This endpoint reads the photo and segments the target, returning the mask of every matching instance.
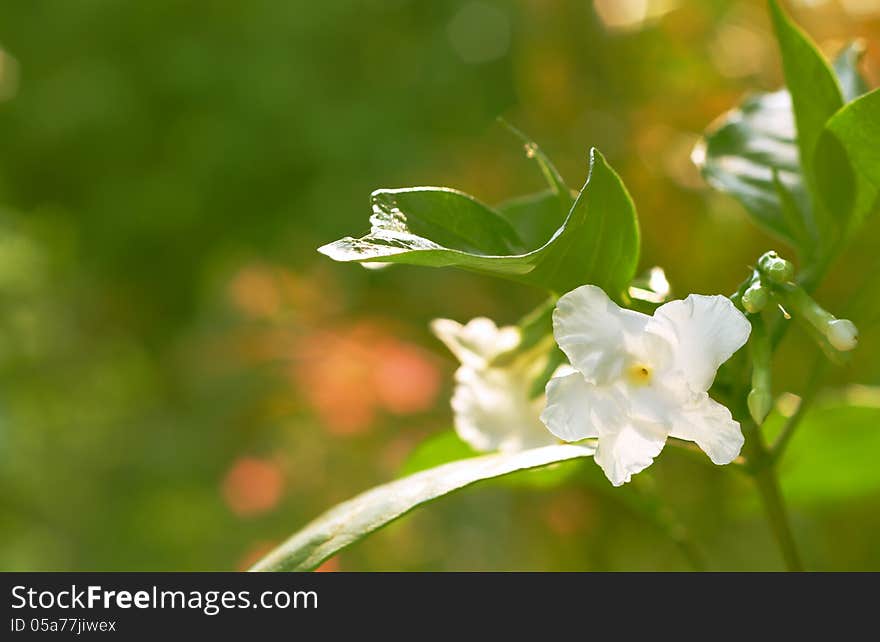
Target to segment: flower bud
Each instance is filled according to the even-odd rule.
[[[767,304],[768,298],[767,290],[762,286],[760,282],[755,282],[745,290],[741,298],[742,306],[747,312],[753,314],[761,312]]]
[[[850,320],[844,319],[836,319],[827,323],[825,327],[825,335],[833,347],[840,351],[850,351],[856,347],[858,340],[858,329]]]
[[[773,400],[772,391],[771,356],[771,341],[763,319],[759,314],[751,318],[752,330],[749,343],[752,366],[751,389],[747,397],[747,404],[750,415],[758,426],[762,424],[771,410]]]
[[[781,257],[774,251],[769,251],[760,257],[758,264],[759,269],[774,283],[784,283],[790,281],[794,275],[794,268],[792,263]]]
[[[772,408],[772,396],[768,391],[759,389],[752,389],[749,393],[747,399],[747,403],[750,415],[757,425],[761,425],[764,421]]]

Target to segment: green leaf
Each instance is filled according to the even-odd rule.
[[[776,0],[769,0],[772,21],[780,49],[786,85],[792,97],[800,156],[803,165],[809,165],[815,146],[827,120],[844,104],[840,86],[831,67],[808,36],[783,12]]]
[[[854,406],[839,402],[829,402],[814,408],[804,417],[781,462],[780,471],[782,487],[787,500],[801,504],[832,504],[847,499],[880,494],[880,469],[877,465],[877,457],[880,452],[880,406]],[[765,424],[768,431],[777,428],[785,421],[777,415],[770,415],[775,426]]]
[[[616,299],[625,291],[636,272],[640,248],[640,236],[635,206],[621,179],[607,163],[595,147],[591,152],[591,167],[589,176],[573,205],[566,224],[548,245],[552,251],[545,252],[543,259],[536,269],[537,275],[543,282],[560,284],[553,290],[564,293],[587,282],[599,286]]]
[[[418,506],[480,481],[500,477],[514,472],[592,455],[594,451],[592,447],[566,444],[549,446],[508,454],[494,454],[471,458],[446,464],[420,472],[372,489],[333,508],[306,526],[256,564],[251,571],[307,571],[313,569],[326,559]]]
[[[769,0],[772,21],[780,49],[786,85],[791,96],[797,135],[797,143],[802,172],[812,203],[812,224],[815,228],[820,247],[824,250],[835,242],[840,226],[833,215],[819,200],[819,191],[813,166],[814,153],[819,139],[829,118],[844,104],[840,85],[831,67],[808,36],[783,12],[776,0]]]
[[[737,198],[761,227],[798,250],[801,255],[809,255],[819,241],[819,230],[814,221],[813,207],[801,167],[791,95],[787,89],[770,93],[758,93],[746,98],[740,106],[722,115],[708,130],[694,151],[693,158],[710,186]],[[834,68],[847,92],[854,92],[864,85],[856,66],[858,62],[858,45],[852,44],[844,49],[834,62]],[[822,182],[822,172],[817,170],[818,182]],[[813,59],[817,55],[807,41]],[[799,37],[804,37],[786,21]]]
[[[639,234],[635,207],[621,180],[596,149],[590,153],[590,175],[564,220],[546,243],[528,251],[519,249],[520,236],[501,215],[464,193],[438,188],[416,188],[397,190],[379,190],[373,194],[372,230],[368,235],[359,239],[347,237],[323,247],[318,250],[337,261],[386,262],[442,267],[451,266],[510,279],[561,293],[586,283],[598,285],[615,297],[619,297],[635,273],[639,251]]]
[[[847,236],[851,236],[866,219],[877,210],[880,203],[880,90],[875,90],[846,105],[829,120],[817,147],[815,162],[823,199],[829,209],[835,211],[843,226]]]
[[[514,198],[504,202],[496,207],[499,212],[515,229],[527,247],[541,247],[547,243],[564,222],[570,207],[564,210],[560,208],[558,196],[555,191],[545,190],[540,192]]]

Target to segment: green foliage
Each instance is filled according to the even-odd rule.
[[[318,250],[337,261],[384,262],[440,267],[456,267],[510,279],[559,293],[565,292],[585,283],[597,284],[613,296],[620,297],[636,270],[639,252],[639,234],[635,207],[620,178],[594,148],[590,155],[590,172],[586,183],[561,224],[542,245],[523,247],[523,238],[538,244],[547,235],[548,223],[555,219],[556,201],[567,198],[566,190],[554,180],[555,172],[545,171],[552,184],[551,191],[505,205],[502,209],[513,223],[521,223],[524,230],[521,236],[502,215],[461,192],[440,188],[417,188],[374,191],[370,234],[358,239],[348,237],[322,247]],[[547,222],[538,223],[548,212],[552,213]],[[531,155],[538,155],[537,146],[531,146]],[[541,160],[542,167],[550,167],[548,162]]]
[[[782,60],[787,88],[776,92],[756,94],[746,99],[740,106],[724,115],[707,133],[694,157],[710,185],[737,198],[762,227],[798,250],[807,262],[822,262],[832,255],[876,206],[876,184],[871,177],[871,150],[880,147],[880,137],[876,131],[876,108],[871,100],[863,103],[866,85],[857,68],[862,48],[857,42],[845,47],[831,67],[808,37],[785,15],[775,0],[770,1],[770,10]],[[855,128],[866,122],[858,141]],[[859,107],[844,106],[844,100],[855,102]]]
[[[526,246],[531,247],[542,247],[550,240],[553,235],[564,223],[568,210],[560,208],[558,195],[553,190],[545,190],[532,194],[513,198],[498,205],[496,209],[514,227]]]
[[[841,89],[832,69],[809,37],[784,14],[776,0],[770,0],[769,4],[774,29],[780,50],[787,89],[791,96],[797,135],[797,143],[803,175],[815,205],[816,190],[813,179],[813,153],[826,121],[843,105]],[[815,208],[814,214],[817,231],[821,234],[832,228],[821,219],[820,208]]]
[[[306,571],[315,568],[324,560],[416,507],[482,480],[492,479],[518,471],[593,455],[593,448],[574,445],[556,445],[508,454],[494,454],[470,458],[441,465],[374,488],[332,509],[312,522],[259,562],[253,569],[259,571]]]
[[[39,12],[29,3],[0,3],[0,56],[22,72],[9,94],[9,65],[0,72],[0,298],[3,330],[0,334],[0,566],[4,570],[230,570],[340,499],[387,476],[410,432],[448,425],[448,400],[402,414],[380,412],[349,434],[327,425],[306,385],[312,363],[359,368],[364,355],[338,349],[325,335],[348,337],[349,327],[393,315],[394,332],[423,339],[426,320],[438,316],[513,319],[541,297],[527,288],[423,270],[331,270],[313,248],[347,230],[364,232],[364,196],[388,177],[443,175],[476,195],[503,185],[531,185],[525,164],[499,162],[487,126],[498,113],[537,122],[567,175],[578,176],[583,145],[595,143],[622,176],[640,178],[638,190],[651,196],[645,230],[652,260],[663,261],[684,294],[738,281],[745,257],[763,249],[724,215],[699,225],[717,202],[678,185],[669,167],[678,132],[696,131],[753,76],[727,75],[715,54],[721,32],[764,33],[759,14],[743,10],[743,0],[691,1],[676,14],[700,20],[647,21],[625,36],[611,36],[590,2],[495,3],[514,31],[512,51],[490,62],[471,64],[459,58],[447,38],[448,23],[465,4],[458,0],[318,3],[222,3],[207,13],[188,3],[57,2]],[[578,460],[505,476],[484,491],[433,505],[430,513],[341,556],[341,569],[510,569],[681,569],[656,532],[619,510],[638,486],[612,489],[594,462]],[[686,469],[663,464],[691,456],[667,448],[656,474],[666,500],[688,505],[687,524],[711,546],[712,568],[741,568],[744,558],[759,566],[774,555],[756,522],[729,519],[729,473],[701,463]],[[797,523],[809,523],[813,559],[831,568],[880,569],[878,492],[860,503],[829,501],[834,509],[797,514]],[[544,247],[569,215],[552,183],[549,189],[497,205],[525,249]],[[848,299],[876,259],[877,218],[822,289],[829,301]],[[865,337],[843,377],[880,382],[874,327],[878,297],[862,295]],[[229,474],[254,457],[277,475],[278,502],[252,513],[239,512],[230,501],[235,492],[267,491],[267,481]],[[551,495],[502,492],[493,486],[566,468],[576,464],[579,482]],[[803,373],[810,343],[792,332],[787,356],[773,365],[782,390]],[[864,92],[853,47],[834,63],[846,101]],[[822,11],[823,33],[836,39],[853,30],[855,15]],[[784,224],[800,223],[797,199],[777,183]],[[819,450],[798,474],[822,481],[824,461]],[[766,79],[764,46],[730,51],[736,63],[754,53]],[[880,23],[859,23],[858,33],[876,42]],[[831,411],[822,436],[832,439],[836,424]],[[660,122],[675,129],[670,140],[656,134]],[[562,526],[549,519],[560,514],[574,518]]]
[[[875,90],[856,99],[842,108],[828,121],[818,144],[816,162],[823,199],[827,208],[836,212],[842,221],[847,236],[851,236],[868,217],[878,209],[880,190],[880,90]]]

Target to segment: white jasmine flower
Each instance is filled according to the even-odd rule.
[[[552,433],[565,441],[598,438],[596,460],[615,487],[630,481],[632,475],[651,465],[669,436],[695,442],[717,464],[727,464],[737,457],[744,442],[740,427],[727,408],[711,399],[707,393],[719,366],[733,355],[747,340],[752,326],[727,297],[694,295],[662,305],[650,316],[616,306],[600,288],[588,285],[577,288],[560,298],[553,316],[554,336],[576,372],[554,377],[547,385],[547,406],[541,417]]]
[[[499,355],[518,347],[520,340],[520,330],[515,327],[499,327],[489,318],[475,318],[465,325],[446,319],[435,319],[431,325],[432,331],[452,352],[462,364],[455,374],[456,385],[451,403],[454,415],[454,425],[458,435],[475,449],[482,452],[498,450],[508,452],[558,443],[557,439],[547,430],[539,417],[546,401],[542,394],[532,400],[529,393],[532,380],[543,370],[547,357],[537,357],[533,354],[525,354],[502,367],[492,365],[492,361]]]

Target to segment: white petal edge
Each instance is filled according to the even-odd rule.
[[[695,392],[705,392],[711,386],[718,368],[746,343],[751,330],[751,325],[746,318],[727,297],[719,295],[708,296],[692,294],[683,300],[672,301],[659,307],[645,330],[663,336],[673,347],[673,367],[683,375]]]
[[[596,462],[602,469],[613,486],[619,486],[630,481],[632,476],[650,466],[654,459],[663,449],[666,439],[666,433],[660,426],[646,423],[623,423],[616,431],[602,434],[599,439],[595,457]]]
[[[728,408],[710,398],[707,394],[703,394],[692,404],[686,407],[674,423],[669,436],[676,438],[694,442],[708,455],[712,462],[718,465],[728,464],[739,456],[744,442],[740,424],[734,420]]]
[[[611,391],[600,388],[588,382],[580,372],[574,372],[552,378],[546,386],[547,403],[540,417],[551,433],[560,439],[571,442],[598,437],[601,430],[605,430],[625,419],[617,400],[612,396]]]
[[[453,320],[440,318],[432,321],[430,327],[434,335],[441,340],[463,365],[476,368],[485,367],[490,360],[501,353],[514,348],[520,343],[520,330],[514,326],[499,327],[490,318],[478,317],[463,325]]]
[[[651,317],[616,305],[601,288],[585,284],[563,295],[559,300],[553,314],[554,335],[559,346],[569,359],[572,366],[583,374],[586,379],[594,383],[602,383],[612,380],[620,374],[627,351],[641,341],[641,336]]]

